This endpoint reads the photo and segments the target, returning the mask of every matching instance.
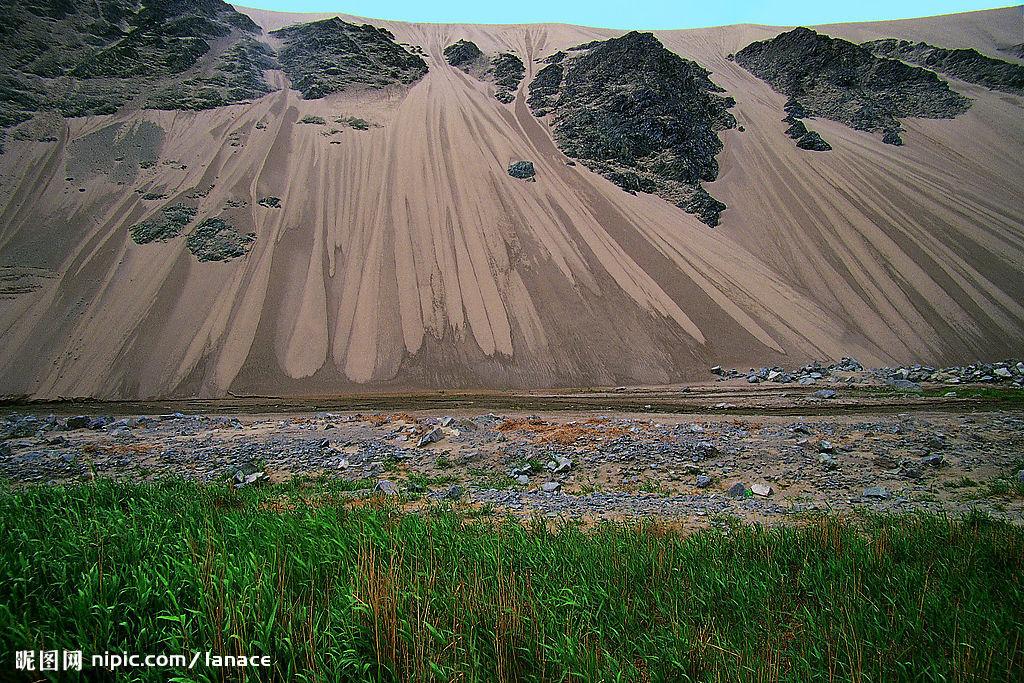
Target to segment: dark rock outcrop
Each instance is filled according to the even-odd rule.
[[[1015,45],[1009,46],[1005,48],[1001,48],[1000,51],[1005,52],[1014,56],[1024,59],[1024,43],[1020,43]]]
[[[200,262],[218,261],[225,261],[244,256],[249,250],[256,238],[252,233],[244,235],[238,232],[233,226],[218,218],[211,218],[202,221],[186,239],[186,245],[189,250]]]
[[[545,116],[555,104],[559,94],[564,71],[560,62],[556,62],[545,67],[539,71],[529,86],[527,102],[535,116]]]
[[[799,120],[795,120],[786,131],[786,135],[794,139],[798,139],[805,135],[808,132],[804,123]]]
[[[817,132],[809,131],[801,119],[805,114],[803,107],[791,97],[784,107],[787,115],[782,122],[790,124],[784,133],[789,137],[797,141],[797,148],[814,151],[828,151],[832,149],[830,145],[822,139]]]
[[[1024,95],[1024,65],[1011,63],[983,55],[974,49],[949,49],[930,45],[922,42],[914,43],[905,40],[891,39],[881,39],[861,44],[874,54],[883,57],[900,60],[921,66],[957,79],[991,89]]]
[[[216,44],[224,55],[246,36],[258,34],[260,30],[250,19],[220,0],[105,0],[101,2],[26,2],[4,3],[4,21],[0,29],[0,126],[11,126],[31,118],[36,112],[54,110],[65,116],[112,113],[137,96],[155,92],[202,68],[199,62]],[[217,103],[233,102],[230,85]],[[261,73],[246,76],[258,80],[265,91]],[[194,102],[185,102],[187,108],[198,108]]]
[[[167,86],[157,92],[147,100],[147,106],[154,109],[175,109],[202,110],[254,100],[273,91],[262,75],[265,70],[278,68],[275,54],[269,46],[250,37],[245,37],[226,50],[215,60],[210,73]]]
[[[833,148],[819,136],[818,132],[808,131],[800,137],[796,144],[798,148],[814,151],[829,151]]]
[[[882,139],[882,143],[898,146],[903,146],[903,141],[897,129],[889,128],[884,131]]]
[[[529,104],[536,116],[551,114],[554,138],[561,150],[628,191],[657,194],[714,227],[725,205],[709,196],[699,183],[716,179],[719,170],[715,157],[723,146],[716,132],[737,125],[728,109],[735,101],[717,94],[722,90],[710,80],[708,70],[667,50],[652,34],[632,32],[621,37],[581,46],[559,62],[547,65],[530,84]]]
[[[399,84],[412,84],[428,72],[424,60],[397,43],[389,31],[366,24],[356,25],[335,18],[283,28],[272,33],[285,43],[278,60],[291,81],[292,87],[301,92],[306,99],[316,99],[354,87],[379,88]]]
[[[179,236],[184,228],[195,218],[197,212],[195,208],[182,204],[177,204],[163,208],[159,214],[132,227],[130,233],[133,240],[139,245],[154,242],[164,242]]]
[[[514,178],[523,179],[529,179],[534,178],[535,174],[534,164],[530,161],[526,160],[520,160],[510,164],[508,168],[508,175]]]
[[[953,91],[932,71],[875,55],[865,47],[804,28],[798,28],[768,40],[752,43],[734,55],[735,62],[771,85],[777,92],[790,96],[786,111],[796,118],[819,116],[841,122],[855,129],[876,132],[901,129],[898,119],[903,117],[952,118],[967,111],[972,101]]]
[[[443,52],[447,62],[454,67],[462,67],[473,63],[482,58],[483,54],[476,44],[470,41],[464,40],[460,40],[444,48]]]
[[[509,103],[513,101],[520,84],[525,74],[525,66],[519,57],[510,53],[501,53],[492,58],[489,74],[495,81],[495,98],[504,103]]]

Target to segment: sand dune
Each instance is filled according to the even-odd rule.
[[[531,116],[523,94],[541,58],[561,49],[621,32],[560,25],[460,26],[373,21],[424,52],[430,73],[411,87],[302,100],[280,72],[269,72],[276,91],[250,104],[197,112],[139,111],[60,122],[56,142],[9,141],[0,162],[0,265],[15,276],[30,268],[32,286],[0,297],[0,394],[129,398],[242,395],[313,395],[397,388],[532,387],[662,384],[705,378],[708,365],[755,366],[852,355],[870,364],[916,361],[939,363],[1018,355],[1024,342],[1024,99],[951,80],[952,87],[975,100],[969,112],[953,120],[906,120],[903,147],[884,146],[877,137],[822,119],[813,123],[835,149],[827,154],[804,153],[782,134],[782,96],[726,57],[754,40],[770,38],[785,29],[755,25],[655,33],[666,47],[703,65],[738,104],[732,111],[745,130],[724,130],[720,178],[705,187],[729,207],[714,230],[654,195],[631,195],[581,166],[567,166],[545,123]],[[1000,55],[999,48],[1020,42],[1021,8],[916,20],[822,27],[821,31],[856,41],[895,36]],[[138,246],[128,228],[189,194],[202,219],[223,215],[257,239],[244,259],[198,263],[181,239]],[[441,50],[462,37],[488,52],[512,51],[526,62],[528,72],[515,102],[505,106],[491,96],[493,86],[447,66]],[[122,139],[146,121],[160,127],[163,136],[146,137],[156,162],[134,166],[88,146],[112,125]],[[317,17],[244,10],[267,31]],[[518,158],[534,161],[537,183],[509,178],[505,167]],[[365,132],[330,123],[339,116],[357,116],[374,124]],[[259,205],[265,196],[280,197],[281,209]],[[298,123],[305,116],[323,116],[326,126]],[[161,202],[142,199],[145,192],[167,195]]]

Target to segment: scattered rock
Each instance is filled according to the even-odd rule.
[[[92,430],[98,430],[103,429],[113,422],[113,418],[109,416],[98,416],[91,419],[88,426]]]
[[[435,427],[420,437],[416,444],[417,448],[422,448],[430,444],[438,442],[444,438],[444,433],[441,428]]]
[[[562,456],[558,456],[557,459],[549,461],[546,466],[553,473],[557,474],[569,471],[571,469],[573,464],[571,460]]]
[[[762,497],[766,497],[770,496],[774,492],[772,487],[768,485],[759,483],[756,483],[751,486],[751,492],[755,495]]]
[[[748,492],[746,485],[740,482],[736,482],[727,491],[727,495],[734,497],[745,497]]]
[[[535,169],[533,163],[527,160],[520,160],[510,164],[508,168],[508,175],[514,178],[523,179],[531,179],[535,177]]]
[[[378,480],[378,481],[373,490],[375,493],[379,493],[389,497],[399,495],[399,489],[396,483],[392,481],[384,479]]]
[[[885,487],[877,486],[864,488],[862,497],[874,499],[887,499],[891,496]]]
[[[84,429],[89,427],[91,419],[87,416],[80,415],[67,418],[66,423],[66,429],[71,430]]]
[[[239,489],[268,479],[264,471],[252,471],[240,470],[235,472],[233,488]]]
[[[706,488],[712,484],[712,478],[706,475],[697,475],[695,485],[699,488]]]
[[[935,454],[924,457],[920,460],[920,464],[924,466],[933,467],[939,467],[943,465],[944,461],[944,456],[940,454]]]
[[[829,399],[834,398],[837,394],[836,390],[828,389],[821,389],[813,393],[813,396],[823,399]]]
[[[559,491],[562,485],[558,482],[547,482],[542,484],[542,490],[546,493],[554,493]]]
[[[464,489],[458,485],[453,485],[444,492],[440,497],[441,500],[454,501],[461,499],[464,494]]]

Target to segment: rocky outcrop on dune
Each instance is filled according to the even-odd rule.
[[[963,81],[983,86],[992,89],[1024,95],[1024,65],[1015,64],[983,55],[974,49],[949,49],[930,45],[926,43],[895,39],[882,39],[863,43],[863,46],[876,55],[915,64]]]
[[[245,37],[219,55],[209,73],[166,86],[155,93],[146,101],[146,106],[155,109],[171,109],[203,110],[253,100],[273,91],[262,75],[265,70],[278,68],[275,52],[267,45],[250,37]]]
[[[243,256],[248,252],[256,238],[255,234],[251,233],[243,235],[232,225],[219,218],[210,218],[201,222],[187,238],[186,246],[199,262],[226,261]]]
[[[972,104],[969,99],[955,92],[932,71],[875,55],[867,48],[848,41],[827,36],[806,28],[797,28],[769,40],[754,42],[734,55],[736,62],[772,86],[776,91],[789,96],[800,108],[801,116],[822,117],[841,122],[855,129],[874,132],[900,131],[899,118],[918,117],[938,119],[953,118],[965,112]]]
[[[782,121],[790,126],[785,131],[787,136],[795,140],[797,148],[813,151],[828,151],[832,149],[830,145],[822,139],[818,133],[807,129],[805,123],[801,120],[806,114],[802,106],[795,99],[790,98],[784,108],[788,115]]]
[[[517,55],[507,52],[495,54],[488,59],[475,43],[463,39],[444,48],[444,56],[450,65],[481,80],[493,82],[495,86],[494,97],[502,103],[511,103],[525,74],[525,67],[522,61]]]
[[[444,48],[443,52],[447,62],[454,67],[464,67],[475,62],[483,57],[483,53],[474,42],[465,40],[460,40]]]
[[[182,204],[174,204],[163,209],[156,215],[132,227],[130,231],[133,241],[137,244],[147,244],[153,242],[164,242],[179,236],[184,228],[196,217],[196,208]]]
[[[508,175],[515,178],[528,180],[535,178],[535,168],[533,162],[526,160],[520,160],[510,164],[508,168]]]
[[[1000,50],[1014,56],[1024,59],[1024,43],[1020,43],[1018,44],[1003,48]]]
[[[580,47],[541,70],[531,84],[528,102],[536,116],[551,116],[551,127],[558,146],[566,154],[630,192],[643,192],[659,195],[713,227],[726,206],[709,195],[699,183],[713,180],[719,175],[716,157],[723,146],[716,132],[737,125],[728,110],[735,101],[717,94],[722,90],[711,81],[707,69],[666,49],[652,34],[632,32],[621,37]]]
[[[367,24],[358,25],[335,18],[289,27],[272,32],[285,43],[279,56],[281,66],[290,79],[293,88],[300,91],[306,99],[316,99],[357,87],[380,88],[392,85],[407,85],[415,82],[427,73],[427,65],[421,57],[412,53],[395,41],[394,35],[387,30]]]
[[[796,143],[798,148],[813,151],[828,151],[832,149],[831,145],[824,141],[816,131],[809,131],[800,136]]]
[[[519,57],[510,53],[500,53],[492,59],[489,74],[495,82],[495,98],[504,103],[509,103],[513,101],[520,84],[525,74],[525,66]]]
[[[125,105],[186,79],[199,77],[217,79],[216,71],[223,65],[241,66],[251,47],[232,52],[245,37],[261,33],[254,21],[220,0],[108,0],[101,3],[48,2],[4,3],[3,20],[0,30],[0,126],[11,126],[32,118],[38,111],[53,110],[64,116],[113,113]],[[183,108],[200,108],[242,101],[268,90],[260,71],[248,70],[244,77],[249,87],[239,88],[239,83],[224,83],[216,98],[206,98],[206,106],[184,97]],[[222,53],[218,66],[208,73],[194,73],[205,69],[201,63],[215,44]],[[171,97],[162,99],[164,108],[179,108]],[[221,84],[203,83],[204,88]]]

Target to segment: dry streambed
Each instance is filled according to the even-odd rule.
[[[400,496],[412,506],[438,499],[526,516],[601,518],[659,517],[698,523],[728,515],[779,524],[795,513],[817,510],[844,511],[861,507],[878,510],[959,513],[979,509],[1012,521],[1024,521],[1024,414],[1003,410],[973,413],[921,412],[804,416],[643,415],[551,412],[542,415],[459,412],[447,415],[426,412],[318,413],[224,416],[172,414],[118,417],[94,416],[46,417],[10,414],[0,424],[0,476],[18,484],[51,484],[105,477],[137,481],[173,476],[207,482],[228,481],[240,486],[318,476],[366,482],[366,495]]]

